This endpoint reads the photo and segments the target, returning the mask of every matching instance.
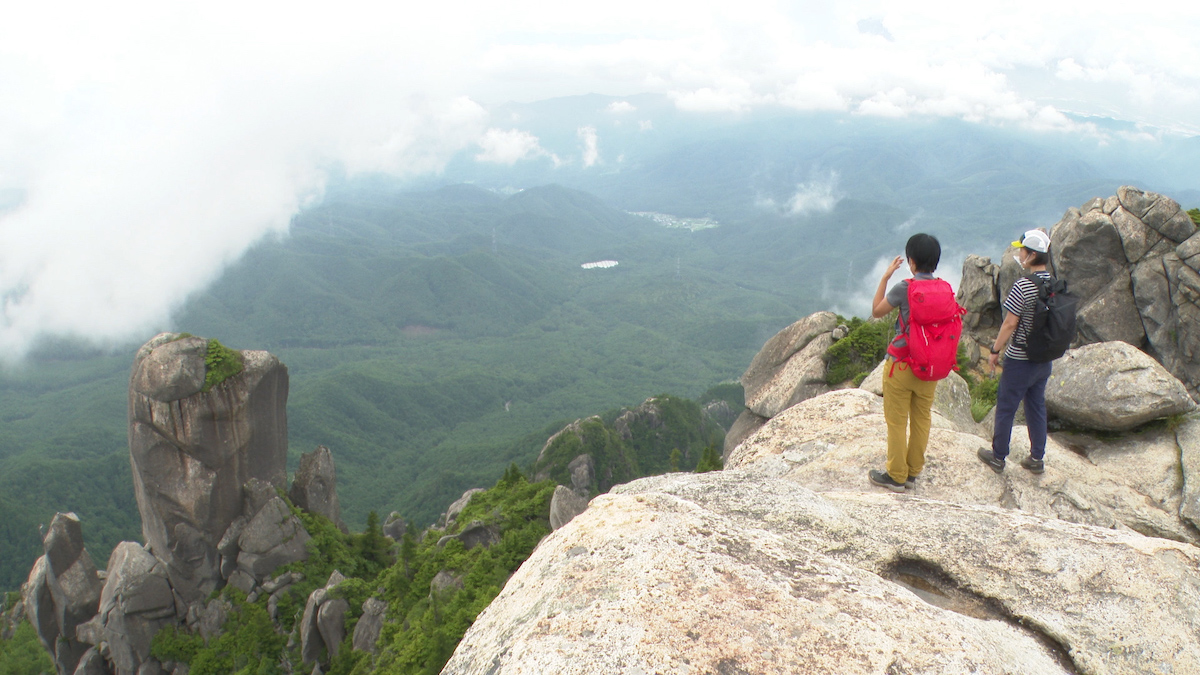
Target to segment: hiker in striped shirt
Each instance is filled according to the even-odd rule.
[[[978,458],[998,473],[1003,472],[1009,451],[1013,421],[1018,406],[1023,400],[1027,427],[1031,445],[1030,454],[1020,462],[1021,466],[1035,473],[1044,472],[1044,457],[1047,438],[1047,422],[1045,391],[1052,367],[1052,361],[1032,362],[1026,352],[1025,347],[1033,322],[1039,287],[1030,279],[1022,277],[1012,285],[1002,305],[1006,315],[996,340],[990,351],[989,364],[994,374],[1002,350],[1005,358],[1003,372],[998,386],[992,447],[978,450]],[[1050,237],[1043,230],[1028,230],[1019,241],[1012,243],[1019,249],[1015,257],[1024,269],[1048,280],[1053,278],[1046,269],[1049,258]]]

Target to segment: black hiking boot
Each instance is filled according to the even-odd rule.
[[[888,488],[894,492],[901,493],[905,492],[905,483],[896,482],[886,471],[870,470],[868,474],[870,480],[873,484]]]
[[[916,484],[916,476],[909,476],[906,480],[904,484],[906,490],[915,490]]]
[[[1026,459],[1021,460],[1020,465],[1024,468],[1035,474],[1039,474],[1044,472],[1044,460],[1034,458],[1030,455],[1025,458]]]
[[[1006,464],[1005,460],[995,458],[992,450],[987,448],[980,448],[977,453],[978,458],[998,474],[1003,472]]]

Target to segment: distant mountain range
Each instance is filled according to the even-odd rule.
[[[546,154],[507,165],[486,164],[467,151],[437,177],[403,181],[378,175],[333,180],[322,203],[296,215],[289,236],[261,242],[177,313],[171,328],[217,338],[231,347],[272,350],[290,367],[292,388],[289,416],[292,457],[326,444],[338,458],[339,490],[348,522],[360,528],[368,510],[395,510],[416,523],[427,523],[466,488],[491,485],[511,461],[529,467],[548,436],[570,420],[665,393],[696,397],[716,383],[736,379],[766,338],[801,315],[830,307],[853,308],[877,260],[899,254],[910,233],[925,230],[943,238],[949,275],[958,257],[970,252],[993,254],[1026,227],[1052,225],[1066,208],[1127,182],[1169,194],[1189,209],[1200,204],[1196,139],[1170,140],[1152,148],[1117,138],[1102,148],[1093,140],[1004,131],[953,121],[889,121],[835,116],[758,113],[741,117],[682,115],[661,97],[616,98],[580,97],[502,108],[492,116],[535,135]],[[132,346],[110,352],[67,341],[43,344],[25,368],[2,374],[0,385],[0,588],[17,588],[38,550],[37,524],[64,507],[82,515],[92,554],[101,560],[115,541],[138,536],[125,444],[125,397]],[[630,211],[709,219],[719,226],[695,230],[666,227]],[[584,127],[595,132],[595,162],[583,164]],[[617,260],[615,268],[582,269],[581,264]]]

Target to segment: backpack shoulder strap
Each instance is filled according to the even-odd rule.
[[[1030,272],[1021,277],[1029,280],[1035,285],[1040,299],[1045,300],[1050,293],[1054,283],[1058,281],[1056,278],[1046,279],[1042,277],[1035,272]]]

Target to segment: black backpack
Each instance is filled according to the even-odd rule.
[[[1075,339],[1077,331],[1076,314],[1080,298],[1068,292],[1066,281],[1055,278],[1045,279],[1032,272],[1023,278],[1033,281],[1039,292],[1035,305],[1032,327],[1026,341],[1025,350],[1030,362],[1049,362],[1061,357],[1067,350]]]

